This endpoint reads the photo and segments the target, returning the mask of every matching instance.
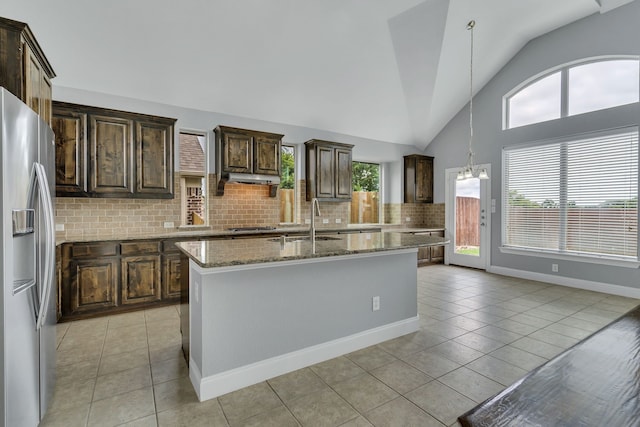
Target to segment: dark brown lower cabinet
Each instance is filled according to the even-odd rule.
[[[434,263],[444,263],[444,253],[445,249],[444,246],[431,246],[429,247],[422,247],[418,248],[418,254],[417,258],[419,264]],[[424,232],[418,233],[423,235],[429,234],[432,236],[444,237],[444,230],[436,230],[438,231]]]
[[[123,257],[121,263],[122,274],[121,289],[121,300],[123,305],[134,304],[157,301],[161,299],[161,259],[160,255],[145,255],[143,256],[135,256]]]
[[[163,287],[163,298],[180,298],[181,290],[181,258],[180,253],[174,253],[163,256],[163,277],[162,281]]]
[[[445,246],[432,246],[431,249],[431,263],[444,263]],[[433,231],[429,234],[432,236],[444,237],[444,230],[439,231]]]
[[[56,319],[59,320],[62,315],[62,266],[62,249],[60,245],[56,245],[56,276],[55,281],[57,289],[56,296],[57,296],[56,307]]]
[[[91,259],[75,260],[70,263],[70,295],[69,308],[72,313],[78,313],[98,311],[107,308],[117,306],[118,264],[118,259],[110,257],[102,257],[98,259]]]
[[[111,241],[83,243],[65,243],[61,245],[59,289],[60,311],[60,320],[64,321],[147,308],[152,306],[180,302],[180,254],[175,246],[160,240],[137,240],[135,241]],[[165,254],[162,248],[172,248]]]

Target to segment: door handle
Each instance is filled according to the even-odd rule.
[[[29,208],[35,208],[36,190],[37,187],[37,195],[40,201],[40,206],[44,214],[44,224],[43,229],[45,239],[44,264],[44,272],[41,285],[37,292],[38,308],[36,312],[36,330],[40,329],[44,323],[50,298],[55,268],[55,239],[54,210],[45,169],[43,165],[37,162],[33,164],[31,184],[28,197],[29,203]]]

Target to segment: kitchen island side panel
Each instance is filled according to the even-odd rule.
[[[415,249],[342,257],[323,258],[301,262],[263,264],[256,268],[229,271],[203,270],[191,280],[193,291],[201,294],[201,331],[197,331],[192,322],[192,350],[196,352],[195,333],[201,333],[202,362],[197,362],[203,377],[207,377],[264,360],[408,319],[417,318],[417,270],[415,264]],[[375,295],[380,297],[380,310],[372,311],[372,299]]]
[[[203,313],[202,297],[201,290],[202,277],[197,269],[192,268],[190,260],[189,277],[189,289],[188,312],[189,319],[188,332],[189,336],[188,345],[188,364],[195,363],[199,370],[201,369],[203,360],[202,353],[202,322],[197,319],[202,319]],[[184,338],[183,340],[183,348],[184,346]]]

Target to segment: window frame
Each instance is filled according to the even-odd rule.
[[[636,55],[607,55],[601,56],[585,58],[559,65],[545,70],[533,76],[517,85],[503,96],[502,105],[502,130],[518,129],[522,127],[551,121],[574,116],[591,113],[597,111],[601,111],[604,109],[600,109],[569,115],[569,77],[569,70],[576,67],[593,63],[621,60],[633,60],[638,61],[640,68],[640,56]],[[545,78],[560,71],[561,86],[560,103],[560,115],[559,117],[512,127],[509,126],[510,116],[510,99],[525,89]],[[629,105],[628,104],[621,104],[606,108],[615,108],[624,105]]]
[[[351,212],[350,214],[349,223],[359,225],[375,225],[382,224],[384,221],[383,205],[382,201],[383,189],[383,166],[381,162],[369,161],[364,161],[356,160],[352,159],[352,176],[351,178],[353,182],[353,164],[355,163],[375,165],[378,167],[378,207],[378,221],[374,223],[352,223],[350,219],[351,219]],[[352,195],[355,191],[352,187]]]
[[[187,134],[205,138],[205,142],[203,150],[204,158],[204,164],[203,177],[193,174],[186,170],[185,174],[180,168],[180,161],[178,160],[180,195],[180,222],[179,229],[207,229],[210,227],[209,214],[209,155],[210,141],[209,132],[201,130],[189,129],[181,129],[178,130],[177,144],[180,149],[180,134]],[[204,224],[192,225],[194,224],[186,224],[187,209],[186,208],[186,189],[185,180],[189,178],[203,178],[203,186],[202,190],[205,199],[204,208]],[[179,156],[181,154],[179,149]]]
[[[282,149],[285,147],[293,149],[293,161],[294,165],[293,174],[293,192],[294,196],[293,201],[293,207],[292,222],[279,222],[279,224],[284,225],[293,225],[298,224],[298,183],[296,177],[296,173],[299,167],[299,161],[298,163],[299,153],[299,144],[289,143],[284,143],[284,141],[281,145],[280,161],[282,162]],[[283,169],[281,164],[281,183],[282,181],[282,173]],[[282,212],[279,210],[279,218],[282,216]]]
[[[613,129],[609,129],[526,143],[502,147],[502,176],[501,191],[503,195],[501,214],[501,244],[499,248],[501,253],[531,256],[535,257],[574,261],[578,261],[632,268],[640,268],[640,243],[636,244],[636,257],[631,256],[590,253],[579,253],[557,249],[549,249],[519,246],[510,246],[506,244],[507,228],[507,217],[508,201],[504,199],[507,175],[506,171],[507,165],[506,158],[508,151],[552,145],[560,145],[564,143],[611,135],[621,134],[627,132],[635,132],[637,136],[640,131],[639,125],[633,125]],[[640,242],[640,208],[636,214],[637,218],[636,229],[637,241]],[[560,191],[565,191],[569,184],[566,179],[561,178]],[[640,165],[636,171],[636,179],[640,181]],[[636,198],[640,197],[640,188],[636,188]],[[559,226],[566,229],[562,217]],[[560,169],[566,171],[566,164],[562,163]]]

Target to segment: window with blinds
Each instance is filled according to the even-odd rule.
[[[503,246],[578,255],[602,256],[637,260],[638,255],[637,243],[638,237],[638,127],[633,127],[533,145],[507,148],[503,149]]]

